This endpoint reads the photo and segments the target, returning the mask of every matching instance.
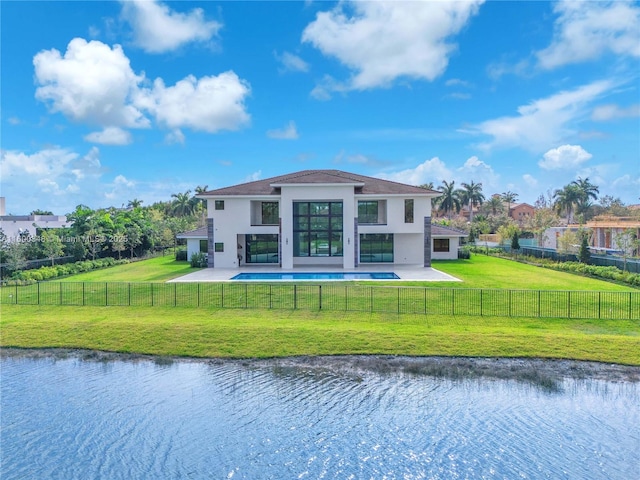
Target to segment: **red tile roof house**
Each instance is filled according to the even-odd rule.
[[[207,201],[208,218],[206,227],[177,236],[188,240],[188,259],[196,252],[206,250],[209,267],[229,269],[242,266],[265,265],[287,269],[312,266],[352,269],[365,264],[403,264],[430,267],[432,258],[457,258],[457,244],[464,233],[431,225],[431,199],[440,195],[437,191],[337,170],[307,170],[204,192],[196,196]]]

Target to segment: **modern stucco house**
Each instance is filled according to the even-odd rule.
[[[197,196],[207,201],[208,218],[206,227],[179,235],[188,241],[188,258],[197,251],[207,252],[209,268],[234,268],[246,265],[267,265],[289,269],[301,266],[323,266],[349,269],[371,264],[400,264],[430,266],[432,258],[457,258],[458,241],[465,233],[431,225],[431,199],[440,195],[437,191],[337,170],[307,170],[209,191]]]

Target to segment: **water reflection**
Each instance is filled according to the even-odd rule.
[[[490,361],[474,361],[475,373],[471,373],[466,362],[450,365],[451,375],[443,365],[410,360],[361,358],[329,361],[302,359],[273,362],[176,361],[169,359],[107,361],[103,358],[84,359],[73,355],[64,359],[6,357],[2,359],[2,463],[1,478],[208,478],[277,479],[302,478],[608,478],[635,478],[640,464],[640,383],[617,378],[611,382],[593,374],[580,379],[551,374],[542,365],[523,370],[504,364],[509,376]]]

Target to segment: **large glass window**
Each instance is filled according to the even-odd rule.
[[[360,263],[369,263],[390,262],[394,262],[394,251],[393,234],[360,234]]]
[[[246,254],[245,263],[279,263],[278,248],[278,234],[249,234],[245,236]]]
[[[378,224],[378,201],[358,201],[358,224]]]
[[[294,214],[293,253],[295,257],[334,256],[343,256],[343,207],[342,202],[294,202]]]
[[[199,243],[199,251],[202,253],[208,253],[208,240],[200,240]]]

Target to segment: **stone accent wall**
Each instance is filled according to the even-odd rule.
[[[214,268],[214,256],[215,252],[214,241],[214,218],[207,218],[207,229],[208,251],[208,257],[207,264],[208,268]]]
[[[353,238],[354,246],[354,266],[357,267],[359,266],[359,242],[358,223],[358,219],[356,216],[354,219],[354,240]]]
[[[431,228],[431,217],[424,217],[424,267],[431,267],[431,256],[432,250],[431,245],[432,241]]]

